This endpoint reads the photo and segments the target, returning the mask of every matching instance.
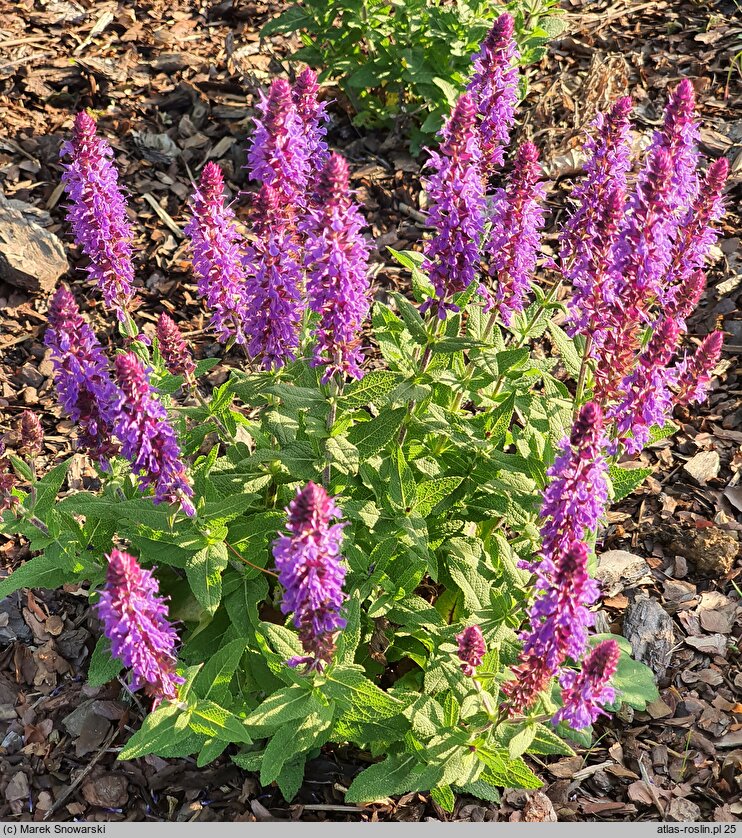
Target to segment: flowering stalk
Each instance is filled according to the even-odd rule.
[[[309,173],[309,149],[307,137],[307,126],[300,115],[297,104],[307,113],[307,100],[296,103],[289,83],[283,79],[277,79],[272,82],[267,97],[261,91],[261,100],[257,107],[262,117],[255,119],[255,130],[248,153],[248,167],[251,178],[278,191],[281,196],[281,203],[289,209],[303,208]],[[321,138],[316,134],[308,140],[315,145],[314,152]],[[303,96],[309,86],[303,83],[299,90],[299,96]]]
[[[646,172],[637,185],[627,210],[627,220],[614,250],[614,279],[611,289],[605,321],[607,325],[604,342],[596,348],[595,397],[601,404],[606,404],[617,397],[622,379],[628,374],[633,364],[638,346],[640,326],[648,320],[651,305],[659,298],[669,262],[671,247],[671,236],[675,223],[672,218],[671,193],[673,171],[671,158],[665,149],[657,148],[650,160]]]
[[[730,165],[724,157],[710,164],[703,182],[677,231],[672,247],[670,262],[663,286],[663,298],[668,305],[672,305],[677,295],[683,293],[683,287],[703,264],[718,235],[718,231],[713,227],[713,223],[719,219],[724,211],[722,193]]]
[[[657,148],[662,148],[667,152],[672,164],[672,184],[669,190],[668,201],[670,211],[676,215],[682,214],[698,190],[698,178],[696,172],[699,156],[697,145],[699,137],[699,126],[695,111],[695,93],[692,83],[684,78],[669,96],[662,127],[654,134],[652,146],[649,152],[650,158]]]
[[[38,416],[33,412],[26,410],[21,415],[19,423],[19,437],[20,435],[18,450],[19,454],[32,463],[42,452],[44,437],[43,430]]]
[[[67,208],[67,219],[72,227],[76,242],[90,260],[87,270],[102,292],[106,305],[114,308],[119,319],[125,322],[127,309],[132,296],[134,272],[131,256],[132,244],[132,233],[126,217],[126,203],[118,185],[118,175],[112,163],[113,152],[107,141],[97,136],[95,120],[85,112],[79,112],[75,118],[71,140],[62,145],[59,156],[72,158],[64,166],[62,178],[70,203]]]
[[[11,493],[17,484],[17,480],[12,468],[10,461],[6,456],[3,456],[5,452],[5,442],[0,438],[0,521],[3,512],[8,509],[12,509],[19,503],[19,499]]]
[[[299,344],[304,305],[301,292],[303,278],[297,240],[288,218],[281,193],[271,186],[263,185],[255,199],[253,210],[253,229],[256,237],[249,247],[245,257],[247,309],[249,313],[244,325],[250,357],[261,358],[264,369],[281,368],[288,360],[295,360]]]
[[[536,575],[536,597],[529,611],[530,630],[523,634],[524,645],[519,664],[513,670],[516,680],[508,682],[502,687],[508,698],[507,711],[511,716],[521,712],[535,701],[567,657],[579,660],[587,645],[587,630],[594,620],[589,609],[598,596],[597,584],[587,574],[588,550],[586,539],[596,527],[607,502],[606,465],[603,455],[605,444],[602,412],[595,403],[589,402],[580,410],[569,440],[562,445],[562,452],[548,472],[550,482],[545,493],[541,513],[546,520],[541,530],[542,540],[541,559],[529,567]]]
[[[572,284],[573,296],[570,305],[569,334],[584,330],[591,334],[604,317],[605,305],[603,297],[603,289],[609,274],[610,257],[623,219],[627,173],[630,167],[630,122],[631,98],[625,97],[617,101],[608,114],[598,114],[593,124],[597,134],[586,142],[584,149],[587,158],[584,181],[573,190],[572,196],[578,203],[560,235],[560,253],[563,277]]]
[[[190,386],[194,383],[194,375],[196,368],[191,351],[182,336],[178,327],[169,315],[163,312],[159,317],[156,329],[159,349],[168,372],[172,375],[184,377]]]
[[[437,315],[442,321],[449,311],[458,311],[458,307],[450,301],[452,296],[465,290],[477,277],[480,264],[480,244],[484,230],[485,214],[484,190],[480,175],[481,163],[475,101],[470,94],[464,94],[459,99],[442,133],[443,140],[437,152],[432,152],[429,164],[434,173],[424,183],[429,201],[428,225],[434,229],[434,234],[425,242],[423,267],[435,289],[436,299],[428,299],[420,309],[423,313],[437,304]]]
[[[147,695],[153,698],[155,707],[164,699],[176,699],[178,686],[185,680],[175,673],[177,634],[167,618],[168,612],[165,599],[159,595],[158,584],[151,571],[142,568],[133,555],[114,549],[108,557],[108,566],[105,585],[101,593],[97,608],[106,637],[110,640],[112,654],[121,660],[124,666],[131,669],[131,690],[137,690],[143,687]]]
[[[608,411],[608,416],[615,421],[617,435],[628,453],[638,453],[648,441],[652,425],[663,426],[672,409],[670,386],[675,380],[676,372],[668,367],[677,347],[680,331],[678,324],[673,318],[665,318],[656,329],[645,351],[641,354],[637,367],[621,384],[622,398]]]
[[[184,232],[190,236],[193,252],[193,266],[198,282],[198,289],[212,313],[211,324],[216,331],[218,339],[224,343],[232,340],[239,344],[245,344],[244,322],[247,316],[245,278],[241,255],[238,245],[240,238],[234,222],[234,212],[223,200],[224,183],[222,171],[216,163],[210,161],[204,167],[198,188],[191,201],[193,215]]]
[[[607,640],[596,645],[583,661],[581,671],[567,670],[559,678],[562,691],[563,706],[558,710],[553,719],[553,725],[564,721],[574,729],[582,729],[592,724],[601,714],[607,715],[600,705],[614,703],[616,696],[615,690],[609,684],[617,669],[620,656],[620,648],[614,640]]]
[[[677,392],[674,400],[676,404],[686,405],[693,402],[701,403],[706,397],[713,370],[720,358],[723,341],[723,332],[715,331],[704,339],[694,355],[685,357],[678,366],[677,386]]]
[[[73,296],[67,288],[59,286],[52,299],[48,314],[49,325],[44,340],[51,353],[57,396],[62,407],[79,429],[79,443],[91,456],[98,459],[102,468],[106,469],[108,460],[118,452],[118,446],[113,438],[113,425],[119,393],[110,377],[107,360],[93,331],[81,316]]]
[[[273,554],[284,594],[281,609],[284,614],[294,613],[293,623],[299,630],[299,637],[307,657],[293,658],[286,662],[291,666],[308,663],[308,669],[321,671],[331,660],[335,650],[334,639],[337,632],[346,626],[346,620],[340,615],[344,596],[342,588],[346,570],[340,563],[340,549],[343,529],[348,522],[330,523],[331,519],[341,517],[342,513],[335,501],[321,486],[309,482],[296,496],[286,509],[288,535],[282,535],[273,543]]]
[[[504,189],[498,189],[494,196],[492,224],[487,245],[490,278],[495,282],[496,312],[507,326],[511,324],[513,313],[523,311],[530,284],[530,278],[535,266],[540,242],[539,231],[543,225],[544,212],[540,203],[545,197],[544,185],[539,182],[540,170],[538,150],[533,143],[526,142],[517,151],[513,170]]]
[[[518,75],[517,62],[520,56],[514,37],[514,22],[511,14],[503,13],[497,19],[472,61],[474,70],[467,88],[477,106],[483,176],[486,181],[494,168],[503,165],[504,151],[509,142],[510,131],[514,122],[515,107],[518,99]]]
[[[319,101],[318,94],[319,88],[316,75],[308,66],[298,77],[293,87],[292,94],[292,100],[304,128],[304,139],[310,172],[310,180],[315,187],[319,176],[329,157],[329,150],[326,140],[328,117],[326,103]]]
[[[166,409],[156,397],[150,382],[148,372],[133,352],[117,355],[115,361],[116,375],[121,394],[117,407],[118,411],[115,429],[116,436],[122,441],[122,453],[132,464],[132,470],[138,478],[140,490],[144,491],[153,486],[155,503],[178,504],[187,515],[195,516],[195,510],[190,499],[193,495],[174,431],[168,419]]]
[[[474,677],[476,669],[481,665],[487,650],[483,635],[480,626],[473,625],[468,627],[455,638],[458,644],[458,650],[457,654],[460,661],[460,667],[463,673],[468,677]]]
[[[336,373],[357,378],[363,377],[360,331],[370,309],[368,270],[369,248],[361,233],[365,222],[350,192],[348,165],[341,156],[332,154],[323,170],[317,192],[317,206],[311,209],[302,228],[305,238],[305,252],[307,264],[307,294],[311,310],[319,315],[319,321],[312,333],[316,340],[311,365],[326,367],[321,381],[327,383]]]

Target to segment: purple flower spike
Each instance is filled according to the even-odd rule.
[[[302,272],[296,238],[288,222],[281,193],[269,186],[263,185],[255,199],[253,210],[253,227],[256,237],[249,247],[245,260],[247,279],[247,309],[249,315],[245,322],[245,331],[248,337],[248,350],[252,358],[260,358],[265,369],[280,368],[289,360],[294,360],[299,346],[301,326],[304,309],[301,292]]]
[[[316,181],[330,156],[326,139],[328,117],[326,103],[319,101],[318,96],[319,87],[317,83],[317,76],[310,68],[306,68],[298,77],[294,85],[292,95],[294,104],[304,127],[305,139],[309,164],[312,173],[311,180]]]
[[[43,449],[44,436],[42,427],[38,415],[26,409],[21,415],[19,423],[19,438],[18,453],[27,459],[33,461],[36,457],[40,455]]]
[[[177,634],[167,618],[168,611],[165,599],[160,595],[157,581],[150,570],[143,569],[134,557],[125,552],[114,549],[108,557],[108,567],[105,587],[101,592],[97,608],[105,636],[109,639],[113,656],[121,660],[124,666],[131,669],[131,690],[137,690],[143,687],[147,695],[154,698],[154,708],[164,699],[176,699],[178,686],[185,680],[175,673]]]
[[[62,178],[70,203],[67,208],[67,219],[72,227],[76,242],[90,260],[87,270],[102,292],[106,305],[114,308],[119,319],[123,320],[131,297],[134,272],[131,256],[132,234],[126,216],[126,204],[118,185],[118,175],[112,162],[113,152],[107,141],[96,135],[96,123],[86,112],[79,112],[75,118],[71,141],[65,142],[61,147],[60,156],[72,158],[64,167]]]
[[[508,144],[518,98],[518,70],[516,64],[520,57],[514,37],[514,22],[511,15],[503,13],[496,21],[473,59],[474,72],[467,87],[477,106],[479,121],[480,144],[482,155],[482,167],[485,181],[495,167],[501,166],[504,160],[504,149]]]
[[[330,523],[331,519],[341,517],[342,511],[320,485],[309,482],[304,489],[299,491],[286,510],[288,535],[282,535],[273,543],[273,554],[284,594],[281,609],[284,614],[294,612],[293,624],[299,629],[299,638],[308,657],[292,659],[289,664],[309,663],[309,669],[321,670],[331,661],[335,649],[333,636],[347,624],[340,612],[345,598],[342,588],[346,570],[340,563],[340,549],[343,529],[348,522]]]
[[[671,300],[666,304],[664,312],[666,317],[673,317],[681,331],[687,331],[686,320],[697,306],[706,287],[706,274],[701,270],[697,270],[688,277],[682,284],[677,286]]]
[[[242,327],[246,317],[246,301],[245,278],[239,246],[240,237],[234,222],[234,211],[224,203],[224,183],[222,171],[212,160],[204,166],[198,189],[192,199],[193,217],[185,229],[185,233],[190,236],[193,252],[193,266],[198,282],[198,289],[212,313],[211,324],[216,331],[219,341],[225,343],[232,340],[242,345],[247,341]]]
[[[652,425],[663,427],[672,410],[672,398],[669,387],[675,381],[675,372],[668,367],[677,347],[681,329],[675,319],[668,317],[660,323],[646,349],[639,358],[638,366],[622,383],[623,398],[608,412],[609,417],[615,420],[617,435],[629,453],[635,453],[641,450],[649,439]]]
[[[117,355],[115,360],[116,376],[121,392],[115,429],[116,436],[122,441],[122,454],[131,462],[133,473],[138,476],[139,486],[142,491],[154,486],[154,503],[179,504],[185,514],[192,516],[196,513],[190,499],[193,494],[181,456],[175,433],[168,419],[166,409],[156,397],[149,379],[148,371],[133,352]]]
[[[196,367],[191,351],[184,339],[178,327],[169,315],[163,312],[158,319],[156,332],[158,340],[159,349],[169,374],[184,376],[187,380],[192,380]]]
[[[531,706],[567,657],[579,660],[587,644],[588,629],[595,620],[588,607],[595,602],[599,593],[597,585],[587,574],[588,550],[584,542],[576,541],[557,560],[551,574],[545,566],[537,568],[536,598],[529,612],[530,630],[523,635],[524,645],[519,664],[512,669],[516,679],[503,684],[503,690],[508,697],[508,712],[513,716]]]
[[[473,677],[477,668],[481,665],[486,651],[486,644],[480,627],[475,625],[464,628],[464,631],[456,636],[456,640],[458,644],[458,657],[461,662],[460,667],[463,673],[468,677]]]
[[[589,402],[582,407],[573,426],[570,439],[562,444],[561,452],[547,472],[550,482],[544,494],[541,515],[545,522],[541,529],[542,543],[541,560],[537,566],[550,565],[576,541],[585,539],[588,533],[595,531],[605,508],[608,496],[606,477],[607,466],[603,454],[606,444],[602,411],[595,402]]]
[[[523,635],[524,646],[519,665],[513,669],[517,680],[506,683],[503,688],[508,698],[508,711],[513,715],[531,705],[567,657],[579,660],[587,645],[587,630],[594,620],[588,608],[597,600],[598,588],[587,572],[588,552],[586,541],[588,534],[596,529],[607,502],[606,464],[603,453],[606,444],[602,411],[595,403],[589,402],[582,407],[574,424],[569,440],[563,443],[562,452],[548,471],[549,481],[540,515],[546,520],[541,530],[542,544],[540,561],[527,565],[536,575],[536,597],[529,611],[530,630]]]
[[[682,293],[682,288],[692,274],[702,266],[719,233],[712,225],[724,212],[722,193],[729,169],[729,163],[724,157],[710,164],[703,183],[678,229],[672,248],[670,263],[664,286],[664,300],[671,304],[676,294]]]
[[[627,207],[627,220],[614,250],[613,280],[609,296],[605,339],[596,352],[596,375],[595,399],[604,405],[619,395],[620,383],[633,364],[638,343],[640,327],[650,318],[649,311],[651,306],[661,295],[671,253],[671,235],[677,223],[672,218],[671,195],[673,173],[671,157],[664,148],[656,148]]]
[[[484,230],[485,216],[484,188],[480,174],[481,159],[476,118],[476,105],[471,94],[464,94],[459,99],[442,133],[443,140],[437,152],[432,152],[429,164],[434,173],[423,183],[429,199],[428,225],[434,229],[434,233],[425,243],[423,269],[427,272],[436,294],[436,300],[427,300],[420,309],[423,313],[436,304],[439,319],[445,319],[448,311],[458,311],[458,307],[450,301],[452,296],[463,291],[477,278],[480,267],[480,245]]]
[[[693,402],[699,403],[705,400],[712,375],[712,371],[720,359],[723,341],[723,332],[715,331],[706,337],[693,355],[682,360],[678,366],[677,393],[675,400],[677,404],[686,405]]]
[[[326,382],[336,373],[362,378],[363,373],[360,367],[363,357],[360,347],[360,331],[370,309],[368,269],[369,248],[361,233],[365,223],[358,206],[350,196],[348,164],[338,154],[332,154],[323,170],[317,192],[317,206],[310,210],[302,229],[305,235],[305,256],[307,264],[307,293],[311,310],[319,315],[319,322],[312,334],[316,337],[312,366],[326,366],[322,381]]]
[[[66,413],[78,425],[80,446],[100,462],[101,467],[106,470],[108,461],[119,451],[113,439],[113,425],[119,394],[110,376],[108,364],[100,344],[91,328],[84,320],[70,291],[63,286],[59,286],[52,299],[48,315],[49,325],[44,340],[46,346],[50,348],[58,400]]]
[[[630,124],[631,98],[625,97],[617,101],[607,115],[599,114],[593,124],[597,135],[588,140],[584,149],[587,159],[585,166],[586,178],[571,194],[578,204],[560,236],[560,254],[565,279],[572,284],[573,296],[570,306],[570,334],[602,325],[605,317],[605,304],[603,298],[603,287],[608,278],[611,252],[615,244],[624,213],[627,173],[630,167]]]
[[[608,715],[600,706],[613,703],[616,697],[615,690],[608,684],[617,671],[621,650],[614,640],[606,640],[595,646],[582,662],[582,670],[578,672],[570,670],[561,675],[560,680],[562,691],[563,707],[558,710],[553,719],[554,725],[564,721],[574,729],[582,729],[592,724],[601,714]]]
[[[309,172],[309,151],[306,127],[297,109],[289,83],[283,79],[275,79],[271,85],[267,98],[261,91],[261,101],[258,107],[262,117],[254,119],[256,127],[248,154],[248,167],[252,178],[281,192],[283,202],[289,207],[303,207]]]
[[[670,208],[674,213],[683,212],[698,190],[698,178],[696,173],[699,157],[697,146],[699,135],[699,126],[695,111],[695,93],[692,83],[685,78],[670,95],[665,111],[663,127],[655,133],[653,140],[653,148],[662,148],[667,151],[672,162],[673,173],[672,186],[670,193]]]
[[[544,212],[540,202],[545,198],[545,186],[539,181],[540,171],[538,150],[533,143],[526,142],[517,150],[513,171],[508,180],[506,188],[497,190],[494,197],[492,225],[488,245],[489,275],[496,284],[495,291],[496,303],[500,317],[507,326],[511,324],[513,313],[523,311],[530,284],[530,278],[535,266],[540,242],[539,232],[543,224]]]

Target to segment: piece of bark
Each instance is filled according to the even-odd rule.
[[[604,596],[611,597],[631,586],[650,574],[650,568],[644,558],[624,550],[610,550],[602,554],[599,558],[594,577],[600,581]]]
[[[28,214],[12,205],[2,196],[0,200],[0,279],[12,285],[31,292],[49,292],[53,290],[59,278],[69,270],[69,266],[62,243],[56,235],[29,218]]]
[[[632,603],[626,611],[623,628],[623,634],[630,641],[635,658],[649,666],[658,678],[662,678],[665,674],[670,661],[670,651],[674,642],[673,624],[671,618],[655,599],[645,598]]]

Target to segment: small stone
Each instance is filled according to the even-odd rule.
[[[624,636],[630,641],[635,658],[648,665],[658,678],[664,677],[670,660],[670,651],[674,643],[673,620],[655,599],[645,598],[631,604],[626,612],[623,629]]]
[[[82,792],[85,799],[90,805],[113,809],[123,807],[128,801],[128,781],[124,775],[109,772],[90,779],[82,785]]]
[[[36,366],[30,363],[25,363],[20,369],[17,375],[19,383],[37,388],[41,387],[45,380],[45,378],[39,371]]]
[[[62,243],[57,236],[30,219],[23,211],[9,204],[5,197],[0,194],[0,279],[12,285],[32,292],[53,290],[59,278],[70,269]]]
[[[595,572],[595,576],[601,583],[603,595],[609,597],[614,596],[636,583],[650,573],[650,568],[644,558],[623,550],[610,550],[600,555],[598,566]]]
[[[557,822],[558,819],[551,801],[543,792],[535,791],[530,795],[528,800],[525,805],[522,818],[523,822]]]
[[[710,480],[718,476],[720,468],[720,458],[718,452],[714,451],[702,451],[697,454],[689,461],[684,466],[684,470],[701,485],[705,485]]]

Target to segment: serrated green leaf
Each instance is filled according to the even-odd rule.
[[[198,700],[195,706],[191,708],[191,717],[189,723],[192,730],[199,734],[233,743],[251,744],[252,740],[244,723],[228,710],[212,701],[208,700]]]
[[[228,746],[229,743],[224,740],[216,738],[212,738],[205,741],[198,755],[196,765],[200,768],[205,766],[212,762],[219,757]]]
[[[183,729],[176,729],[176,723],[183,712],[177,704],[167,702],[156,709],[145,718],[140,728],[128,741],[118,756],[118,760],[131,760],[150,753],[159,753],[189,736],[190,732],[187,727]]]
[[[238,639],[223,645],[204,665],[196,677],[193,689],[202,699],[210,699],[218,703],[224,702],[229,693],[229,686],[246,648],[246,640]]]
[[[653,468],[646,468],[626,469],[614,465],[610,465],[608,473],[613,489],[613,501],[617,502],[628,496],[638,488],[647,476],[651,475]]]
[[[445,477],[423,482],[417,485],[414,509],[417,513],[424,517],[430,514],[433,509],[443,500],[448,497],[461,483],[464,478],[458,477]]]
[[[396,302],[399,313],[406,327],[415,342],[421,345],[426,345],[428,341],[428,337],[423,320],[417,308],[406,298],[402,295],[396,292],[392,292],[392,296]]]
[[[455,797],[451,788],[448,784],[447,785],[439,786],[431,790],[431,797],[444,811],[453,812],[455,807]]]
[[[366,460],[384,448],[398,434],[408,410],[403,407],[388,411],[384,411],[373,419],[353,426],[348,432],[347,436],[350,442],[357,448],[362,459]]]
[[[214,614],[221,600],[222,588],[222,580],[221,575],[228,563],[229,558],[226,545],[222,542],[217,544],[212,544],[187,557],[185,569],[189,584],[194,595],[198,601],[207,612]]]
[[[88,684],[92,687],[96,687],[104,685],[113,679],[120,673],[123,668],[123,664],[119,659],[112,657],[110,649],[110,643],[106,637],[99,637],[92,655],[88,670]]]
[[[328,706],[317,704],[317,709],[301,718],[296,724],[282,726],[275,733],[266,747],[260,770],[260,781],[263,786],[267,786],[279,777],[285,764],[296,759],[311,748],[322,745],[328,739],[334,713],[334,706],[331,702]]]
[[[385,401],[384,397],[398,385],[403,378],[399,372],[385,371],[373,371],[367,374],[361,379],[352,383],[343,394],[340,400],[341,404],[344,408],[352,408],[361,407],[371,403],[381,406]]]
[[[443,773],[442,767],[425,765],[415,755],[404,754],[387,757],[384,761],[371,766],[359,774],[353,781],[346,794],[346,801],[361,803],[384,799],[389,796],[412,791],[425,791],[437,786]]]
[[[302,685],[293,685],[279,690],[264,700],[261,705],[249,714],[245,722],[258,735],[271,731],[305,716],[310,712],[317,709],[317,701],[313,694]]]
[[[563,329],[552,321],[548,321],[548,328],[549,332],[563,363],[565,368],[571,377],[576,380],[579,375],[582,360],[575,346],[574,340],[569,337]]]
[[[498,748],[491,746],[477,745],[476,752],[479,758],[487,766],[479,778],[492,785],[511,788],[539,788],[542,784],[538,778],[528,767],[521,757],[511,759],[506,749]]]

